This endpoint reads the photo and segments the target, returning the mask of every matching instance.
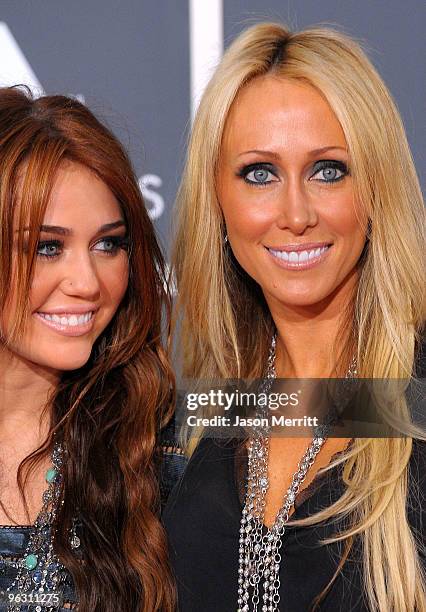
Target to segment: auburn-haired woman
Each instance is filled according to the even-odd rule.
[[[163,260],[128,157],[114,136],[78,101],[62,96],[46,96],[33,100],[26,90],[17,87],[0,89],[0,483],[0,549],[2,604],[9,610],[54,610],[75,608],[84,611],[114,612],[174,610],[173,583],[168,566],[165,536],[157,516],[159,497],[154,464],[156,437],[173,397],[174,381],[162,343],[162,322],[167,318],[169,301],[166,289]]]
[[[195,121],[178,204],[180,216],[175,255],[182,324],[184,375],[198,379],[363,377],[409,379],[415,372],[425,316],[425,213],[420,188],[399,114],[385,85],[356,42],[334,30],[320,27],[293,33],[281,25],[266,23],[250,27],[231,44],[202,97]],[[299,437],[270,436],[262,432],[250,433],[247,441],[220,442],[204,437],[194,451],[183,479],[170,498],[164,515],[179,592],[180,611],[275,611],[335,610],[425,611],[424,554],[425,535],[424,508],[426,457],[423,430],[406,422],[410,435],[390,437],[331,437],[315,431]],[[405,398],[398,398],[396,420],[408,415]]]

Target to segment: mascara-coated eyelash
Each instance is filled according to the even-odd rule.
[[[245,165],[237,172],[237,176],[243,178],[246,183],[256,186],[263,186],[275,181],[277,178],[277,171],[274,165],[269,163],[255,163],[253,164]],[[274,179],[269,178],[274,176]]]
[[[344,162],[337,160],[320,160],[314,164],[314,171],[310,178],[317,181],[325,183],[335,183],[341,180],[350,173],[347,166]],[[323,179],[313,179],[318,173],[323,172],[326,170],[329,170],[333,171],[327,176],[323,174]],[[336,176],[336,171],[340,172],[340,175]]]
[[[58,250],[63,248],[63,242],[56,240],[50,240],[46,241],[40,241],[37,246],[37,256],[48,259],[53,259],[59,256],[60,252],[52,252],[52,249],[56,249]],[[45,252],[42,252],[44,248]]]
[[[52,260],[56,258],[61,254],[63,247],[63,242],[56,240],[48,240],[46,241],[39,241],[37,248],[37,255],[42,258]],[[96,242],[94,246],[96,246],[102,243],[110,243],[110,248],[96,249],[107,255],[115,255],[119,249],[128,250],[129,243],[127,235],[123,237],[119,236],[107,236],[109,237],[104,237]]]
[[[112,245],[111,249],[98,249],[108,255],[115,255],[119,249],[125,250],[127,251],[129,247],[129,241],[128,236],[107,236],[109,237],[104,237],[100,240],[96,242],[96,244],[110,242]]]

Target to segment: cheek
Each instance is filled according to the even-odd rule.
[[[128,285],[129,275],[129,264],[127,256],[124,253],[120,258],[113,262],[113,265],[106,266],[99,270],[100,281],[105,290],[105,291],[109,298],[109,304],[112,309],[116,310],[124,296]]]
[[[270,210],[264,207],[252,206],[248,206],[237,208],[236,206],[229,215],[224,214],[226,224],[229,236],[235,240],[240,240],[255,241],[263,236],[270,229],[273,222],[273,216]]]
[[[40,269],[38,264],[36,266],[32,283],[29,295],[29,301],[30,309],[32,312],[47,302],[49,296],[53,293],[60,283],[61,279],[56,277],[56,270],[52,265],[52,268],[47,268],[47,263],[46,268]]]
[[[241,193],[238,185],[233,189],[226,189],[226,196],[219,200],[221,205],[231,249],[240,266],[253,278],[259,282],[258,275],[258,259],[265,238],[270,232],[273,226],[276,213],[274,204],[260,188],[255,190],[254,194]]]
[[[355,208],[351,200],[347,202],[341,202],[339,205],[328,210],[324,214],[324,218],[331,231],[345,239],[349,245],[361,241],[362,243],[365,239],[367,225],[367,221],[359,206]]]
[[[240,239],[254,240],[269,230],[274,220],[274,216],[276,212],[273,205],[264,194],[254,194],[254,196],[249,196],[243,193],[239,194],[238,186],[233,190],[225,189],[226,197],[219,197],[219,200],[223,214],[228,234],[233,241]],[[257,191],[261,191],[260,187]]]

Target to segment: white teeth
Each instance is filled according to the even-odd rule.
[[[55,314],[51,315],[46,313],[37,313],[42,317],[48,321],[50,321],[62,326],[73,327],[80,326],[88,323],[91,319],[93,315],[93,312],[89,312],[82,315],[74,315],[76,314],[68,315],[62,315],[60,316]]]
[[[287,252],[283,251],[272,251],[273,254],[277,257],[286,261],[289,261],[289,255]]]
[[[325,252],[330,246],[325,246],[320,248],[314,249],[308,251],[306,250],[298,252],[294,251],[282,251],[270,249],[271,254],[278,258],[291,263],[299,264],[304,263],[313,259],[317,258]]]

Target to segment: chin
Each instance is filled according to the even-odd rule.
[[[272,293],[273,298],[283,305],[291,307],[311,307],[324,301],[332,294],[332,290],[319,292],[316,287],[307,290],[292,292],[284,291],[278,292],[276,291]]]
[[[70,371],[78,369],[86,365],[91,355],[91,347],[90,350],[78,352],[69,352],[59,357],[57,356],[55,360],[56,364],[56,369],[66,371]]]
[[[70,359],[59,362],[56,363],[54,367],[57,371],[61,371],[63,372],[76,370],[83,367],[88,361],[89,357],[84,359],[80,359],[70,360]]]
[[[313,300],[298,298],[290,299],[289,298],[285,299],[283,298],[278,300],[282,305],[287,307],[296,309],[299,308],[313,308],[322,301],[320,300]]]
[[[71,350],[62,352],[58,351],[55,354],[52,350],[50,355],[45,353],[42,355],[32,355],[31,361],[41,367],[59,372],[64,371],[71,371],[76,370],[84,366],[89,360],[91,353],[91,349],[89,350]]]

